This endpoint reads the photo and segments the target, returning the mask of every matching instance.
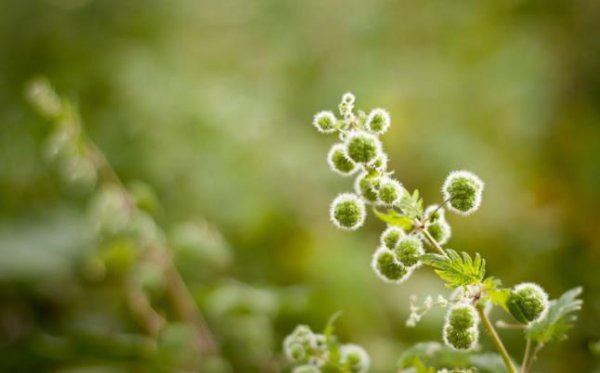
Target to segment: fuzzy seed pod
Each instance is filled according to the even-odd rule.
[[[348,368],[349,372],[356,373],[364,373],[368,371],[370,364],[370,358],[366,351],[360,346],[353,344],[344,344],[340,349],[341,364]]]
[[[397,203],[400,199],[402,195],[403,189],[402,184],[396,180],[386,177],[380,182],[378,194],[379,200],[382,204],[389,205],[393,205]]]
[[[425,209],[424,216],[427,223],[426,229],[429,234],[433,237],[436,242],[442,245],[446,243],[450,239],[451,235],[451,228],[445,219],[445,210],[442,208],[438,209],[438,205],[430,205]],[[430,215],[434,214],[434,216]]]
[[[467,215],[477,210],[481,202],[482,192],[484,188],[484,184],[478,176],[468,171],[453,171],[446,179],[442,188],[444,200],[449,200],[448,208],[454,212],[461,215]]]
[[[342,193],[335,198],[331,205],[330,212],[330,217],[333,223],[339,228],[347,230],[355,230],[363,225],[366,215],[365,205],[363,200],[355,194],[351,193]]]
[[[361,195],[367,201],[372,203],[377,202],[378,197],[378,193],[376,187],[375,189],[375,184],[378,182],[376,177],[371,177],[367,172],[363,172],[356,177],[354,188],[357,194]]]
[[[381,152],[381,144],[378,139],[378,138],[373,135],[363,131],[356,131],[351,133],[347,136],[345,144],[346,148],[346,153],[354,162],[359,163],[366,164],[376,159],[376,158]]]
[[[397,246],[394,250],[395,256],[396,254],[396,259],[407,267],[413,267],[419,263],[419,257],[424,254],[423,244],[421,240],[416,236],[412,235],[408,235],[401,238],[398,242]]]
[[[381,235],[381,244],[390,250],[394,250],[397,246],[400,239],[406,235],[403,230],[397,227],[389,226]]]
[[[479,317],[474,307],[468,303],[457,303],[450,308],[447,313],[445,323],[443,330],[443,338],[446,345],[458,350],[468,350],[474,347],[478,340],[478,331]]]
[[[391,121],[389,113],[386,110],[378,108],[379,109],[373,109],[368,116],[366,122],[366,128],[370,131],[377,134],[382,134],[386,132],[390,126]]]
[[[394,253],[384,247],[379,247],[376,251],[373,257],[372,266],[379,277],[384,281],[390,283],[400,283],[407,279],[410,275],[411,271],[395,258]]]
[[[548,297],[546,293],[539,285],[532,283],[521,283],[513,288],[507,302],[508,309],[515,319],[522,323],[527,324],[537,321],[543,318],[547,312],[548,308]]]
[[[462,330],[446,325],[448,326],[444,326],[443,333],[444,341],[446,345],[454,349],[459,350],[470,350],[475,347],[475,346],[478,341],[478,333],[477,329],[471,328]]]
[[[347,156],[345,152],[345,148],[343,144],[334,144],[328,154],[327,160],[331,170],[343,176],[348,176],[354,173],[358,168],[356,164]]]
[[[328,134],[332,133],[336,131],[336,124],[337,120],[333,112],[329,111],[321,111],[315,115],[313,120],[313,124],[317,129],[320,133]]]
[[[471,304],[467,303],[457,303],[450,308],[447,314],[446,320],[446,324],[458,329],[464,329],[471,328],[477,326],[479,319],[478,315],[475,309]]]

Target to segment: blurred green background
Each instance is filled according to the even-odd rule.
[[[370,215],[365,228],[352,234],[336,230],[328,220],[328,205],[336,194],[351,189],[351,181],[330,173],[324,158],[334,139],[319,135],[311,125],[312,115],[319,110],[335,109],[344,91],[356,93],[358,108],[386,107],[392,114],[392,129],[382,138],[397,175],[408,189],[419,188],[427,203],[440,202],[439,188],[449,170],[466,168],[477,173],[487,182],[481,211],[467,218],[449,216],[454,234],[449,247],[483,254],[488,260],[488,272],[503,279],[507,286],[523,281],[538,281],[554,297],[577,285],[584,286],[584,309],[567,342],[545,348],[537,365],[538,372],[592,372],[600,369],[588,346],[600,338],[600,2],[580,0],[413,1],[233,0],[195,1],[3,0],[0,6],[0,371],[21,372],[55,371],[66,372],[175,371],[186,349],[185,325],[170,325],[157,345],[146,339],[124,308],[119,271],[132,265],[120,250],[99,245],[87,221],[90,192],[65,183],[59,170],[43,156],[51,125],[32,110],[24,98],[25,84],[34,76],[45,75],[61,93],[78,103],[89,136],[98,144],[126,184],[153,188],[157,198],[156,219],[168,236],[183,243],[175,255],[185,278],[223,347],[223,367],[235,372],[272,372],[281,370],[281,339],[300,322],[319,330],[334,311],[344,311],[336,326],[340,339],[361,344],[372,354],[374,372],[394,372],[398,355],[415,342],[441,339],[442,311],[430,314],[416,329],[405,328],[409,295],[447,293],[431,273],[421,270],[404,286],[383,285],[368,266],[383,225]],[[512,354],[519,358],[524,344],[517,331],[500,331]]]

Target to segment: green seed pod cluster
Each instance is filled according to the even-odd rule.
[[[378,199],[381,204],[388,205],[394,205],[398,203],[401,197],[403,192],[403,188],[400,182],[396,180],[389,177],[384,177],[379,184],[378,195]]]
[[[355,181],[355,192],[363,197],[367,201],[373,203],[377,202],[378,196],[377,186],[379,182],[376,176],[371,175],[365,171],[358,175]]]
[[[340,362],[341,364],[348,372],[355,373],[365,373],[368,371],[370,364],[370,360],[369,356],[365,350],[360,346],[353,344],[346,344],[340,347],[340,353],[341,358]]]
[[[424,254],[423,243],[417,236],[413,235],[407,235],[400,238],[394,250],[397,260],[407,267],[413,267],[419,264],[419,260],[420,256]]]
[[[357,163],[367,164],[375,160],[381,151],[381,145],[378,138],[372,134],[362,131],[353,131],[347,136],[345,141],[346,153],[350,159]]]
[[[381,235],[381,244],[389,250],[394,250],[397,246],[400,239],[406,235],[403,230],[397,227],[389,226]]]
[[[401,283],[410,277],[412,270],[398,260],[394,252],[382,246],[375,251],[371,264],[375,272],[384,282],[393,283]]]
[[[445,210],[442,208],[438,208],[438,205],[429,205],[425,210],[424,214],[423,214],[427,232],[431,235],[436,242],[441,245],[445,244],[451,236],[451,228],[445,219]]]
[[[338,228],[348,230],[355,230],[362,226],[364,222],[366,214],[365,206],[363,200],[355,194],[351,193],[342,193],[335,198],[331,205],[330,212],[330,217],[332,221]]]
[[[524,324],[527,324],[535,322],[543,318],[547,312],[548,308],[548,295],[539,285],[532,283],[521,283],[512,289],[507,302],[507,306],[512,316],[518,321]]]
[[[372,110],[368,116],[366,120],[366,126],[368,130],[372,132],[380,135],[384,133],[389,129],[391,121],[389,113],[386,110],[379,108]]]
[[[348,157],[345,150],[345,146],[342,144],[334,144],[328,154],[327,160],[331,170],[343,176],[348,176],[353,174],[358,168],[356,164]]]
[[[478,330],[479,318],[474,306],[469,303],[460,302],[454,305],[448,310],[446,317],[445,324],[443,328],[443,339],[446,345],[457,350],[470,350],[477,344],[479,334]]]
[[[284,353],[289,361],[295,365],[291,372],[325,372],[336,371],[363,373],[367,372],[370,364],[370,359],[368,354],[362,347],[352,344],[346,344],[342,345],[338,344],[336,337],[332,335],[328,338],[323,334],[319,334],[313,333],[309,327],[304,325],[299,325],[293,332],[284,339],[283,346]]]
[[[461,215],[467,215],[473,212],[479,208],[481,201],[484,185],[480,178],[474,174],[468,171],[453,171],[446,179],[442,188],[444,200],[447,200],[449,209],[454,212]]]
[[[325,134],[329,134],[336,131],[336,127],[337,119],[332,111],[321,111],[315,115],[313,120],[313,124],[318,131]]]

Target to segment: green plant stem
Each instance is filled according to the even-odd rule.
[[[524,373],[528,372],[528,368],[529,362],[531,355],[531,348],[532,342],[530,338],[527,338],[527,341],[524,355],[521,367],[521,372]]]
[[[525,367],[525,372],[530,372],[534,362],[537,358],[537,355],[539,352],[544,346],[543,344],[539,343],[538,343],[532,353]]]
[[[167,292],[180,319],[184,320],[194,326],[196,334],[196,344],[200,352],[208,355],[218,353],[218,347],[214,337],[188,288],[172,260],[169,249],[163,245],[155,244],[146,248],[163,269],[166,278]],[[69,105],[67,113],[73,119],[72,123],[79,132],[79,136],[84,141],[86,154],[94,164],[101,178],[106,182],[111,183],[117,186],[128,202],[129,208],[136,208],[128,191],[118,175],[101,150],[84,132],[78,112]],[[129,305],[135,315],[139,317],[143,326],[150,335],[157,337],[167,321],[154,310],[150,301],[141,289],[135,286],[130,280],[126,286],[126,291]]]
[[[504,345],[485,312],[482,305],[478,305],[477,310],[485,328],[487,332],[490,336],[496,348],[500,354],[507,368],[509,373],[517,373],[517,370],[512,361]]]
[[[442,255],[446,257],[447,257],[447,255],[443,248],[439,244],[431,235],[425,228],[421,228],[423,227],[422,223],[418,220],[415,220],[415,223],[420,230],[423,235],[431,245],[433,247]]]

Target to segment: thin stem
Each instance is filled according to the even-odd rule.
[[[126,279],[125,288],[126,299],[130,310],[137,318],[141,324],[141,325],[150,336],[156,338],[166,323],[165,319],[153,309],[146,295],[141,288],[130,279]]]
[[[476,308],[483,323],[484,327],[491,338],[496,348],[500,354],[509,372],[510,373],[517,373],[517,370],[514,365],[505,347],[481,305],[478,305]]]
[[[417,219],[415,219],[415,223],[423,235],[431,245],[433,247],[442,255],[446,257],[447,257],[447,255],[443,248],[441,246],[431,235],[423,226],[423,224]]]
[[[527,338],[527,341],[524,355],[523,360],[521,366],[521,372],[523,373],[527,373],[529,369],[528,368],[531,351],[532,342],[530,338]]]
[[[428,222],[431,218],[433,216],[449,202],[452,200],[452,197],[450,197],[442,202],[431,214],[429,214],[423,223],[424,223]]]
[[[168,258],[165,264],[165,274],[168,292],[173,302],[174,307],[180,318],[193,324],[197,333],[197,339],[198,347],[204,352],[208,354],[215,354],[218,350],[217,345],[211,331],[208,327],[204,318],[190,292],[172,260]]]
[[[526,372],[530,372],[534,362],[537,360],[537,355],[544,346],[542,343],[538,343],[531,356],[529,360],[526,368]]]

